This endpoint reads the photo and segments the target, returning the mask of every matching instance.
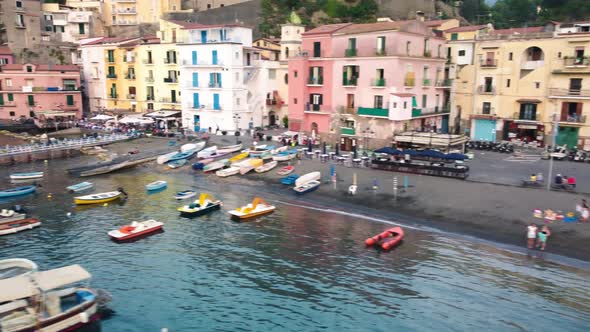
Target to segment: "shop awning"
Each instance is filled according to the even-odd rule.
[[[111,116],[102,114],[100,114],[95,116],[89,119],[92,120],[97,120],[101,121],[113,119],[115,117]]]
[[[125,117],[124,117],[118,121],[119,123],[128,124],[150,124],[154,123],[154,119],[140,116],[127,116]]]
[[[542,101],[537,99],[518,99],[517,102],[520,103],[542,103]]]
[[[180,117],[180,115],[181,111],[177,110],[161,110],[159,111],[153,112],[145,114],[146,117],[158,118],[159,119],[173,117]]]

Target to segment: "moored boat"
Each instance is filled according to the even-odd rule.
[[[158,164],[162,164],[167,163],[170,159],[172,157],[179,153],[177,151],[173,151],[175,152],[172,152],[159,156],[156,160]]]
[[[307,193],[315,190],[319,188],[320,183],[321,173],[319,172],[312,172],[299,177],[295,182],[295,187],[292,189],[299,195]]]
[[[212,146],[204,149],[197,153],[197,158],[202,159],[210,158],[217,153],[217,146]]]
[[[222,154],[233,153],[241,150],[243,146],[242,144],[236,144],[238,145],[234,145],[226,146],[218,148],[217,153],[218,154]]]
[[[228,165],[229,161],[228,159],[222,159],[222,160],[210,163],[203,168],[203,171],[206,172],[215,171],[225,167]]]
[[[90,189],[94,187],[94,184],[90,182],[82,182],[80,183],[66,187],[67,190],[74,193],[84,191]]]
[[[159,180],[148,184],[145,186],[148,191],[153,191],[162,189],[167,187],[167,182],[162,180]]]
[[[231,167],[223,169],[216,171],[216,175],[219,177],[227,177],[233,175],[239,174],[240,170],[240,168],[239,167],[231,166]]]
[[[403,229],[400,227],[394,227],[389,229],[366,240],[365,243],[368,246],[375,246],[375,245],[379,246],[384,250],[388,250],[394,247],[400,243],[403,239],[404,235]]]
[[[74,199],[75,204],[81,205],[90,204],[97,204],[110,202],[120,198],[125,194],[121,191],[114,191],[112,192],[108,192],[95,194],[76,197]]]
[[[278,162],[276,161],[272,161],[255,168],[255,172],[259,173],[263,173],[269,171],[275,167],[277,166]]]
[[[149,220],[140,222],[135,221],[128,225],[123,226],[116,230],[109,231],[108,234],[113,240],[119,241],[123,241],[128,240],[156,232],[161,230],[164,224],[161,222],[154,220]]]
[[[26,195],[32,193],[36,191],[36,186],[34,185],[30,185],[28,186],[24,186],[7,189],[0,191],[0,198],[3,198],[17,196]]]
[[[30,172],[26,173],[16,173],[10,174],[10,179],[13,180],[17,180],[34,179],[41,178],[44,176],[44,172]]]
[[[295,174],[291,174],[281,179],[281,183],[285,185],[293,185],[295,182],[299,177],[299,175]]]
[[[194,156],[197,151],[195,150],[190,150],[186,152],[176,153],[175,155],[171,156],[168,162],[177,161],[175,160],[189,159]]]
[[[25,275],[18,275],[10,278],[0,279],[0,303],[4,303],[0,307],[0,324],[2,331],[13,332],[36,331],[73,331],[101,318],[97,312],[98,302],[98,294],[92,289],[75,286],[90,279],[92,275],[78,265],[72,265],[52,270],[35,272]]]
[[[185,159],[180,159],[178,160],[172,161],[167,163],[167,166],[173,169],[182,167],[183,166],[189,162]]]
[[[289,150],[280,152],[277,154],[273,155],[273,160],[278,161],[288,161],[294,159],[297,155],[298,151],[296,149],[293,149]]]
[[[193,150],[197,152],[202,150],[205,147],[206,143],[207,142],[200,142],[196,143],[188,143],[181,146],[180,151],[181,152],[188,152]]]
[[[8,222],[0,223],[0,235],[4,235],[11,234],[30,229],[40,226],[41,224],[40,220],[35,218],[27,218],[29,219],[24,219]]]
[[[267,204],[262,198],[256,197],[253,202],[245,206],[229,211],[229,214],[234,218],[241,220],[259,216],[270,213],[272,213],[277,207]]]
[[[181,207],[177,209],[180,213],[180,216],[192,218],[193,217],[201,216],[216,210],[219,210],[222,204],[221,200],[217,200],[207,194],[201,194],[198,200],[196,200],[192,203]]]
[[[277,172],[278,175],[287,175],[293,172],[295,168],[294,166],[288,165],[290,166],[285,166],[279,169]]]
[[[240,163],[239,164],[240,170],[240,174],[243,175],[249,172],[257,167],[262,166],[263,162],[262,159],[246,159],[246,160]]]
[[[0,260],[0,280],[14,277],[18,276],[29,275],[39,270],[37,264],[27,259],[19,258],[13,258],[11,259],[6,259]]]
[[[257,146],[254,150],[250,151],[250,157],[256,158],[260,158],[262,156],[266,153],[273,153],[271,152],[274,148],[274,146],[270,145],[265,145],[261,146]]]
[[[192,164],[192,168],[195,170],[203,170],[206,165],[214,161],[213,157],[208,159],[204,159]]]
[[[196,192],[192,190],[187,190],[183,191],[177,192],[174,198],[178,200],[181,200],[189,198],[196,196]]]
[[[250,152],[243,152],[229,159],[230,163],[235,163],[244,159],[248,157],[249,153]]]

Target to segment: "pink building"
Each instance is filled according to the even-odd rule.
[[[14,63],[14,56],[12,52],[8,46],[0,46],[0,65],[6,64],[10,64]]]
[[[8,64],[0,66],[0,119],[23,119],[34,118],[39,126],[51,125],[55,122],[67,121],[82,118],[82,98],[80,90],[80,70],[78,66],[74,65],[21,64]]]
[[[353,146],[367,144],[370,138],[376,138],[388,143],[396,132],[415,130],[446,132],[448,125],[448,86],[445,73],[446,48],[444,39],[434,35],[425,23],[420,21],[400,21],[363,24],[345,23],[322,26],[304,33],[301,54],[289,60],[289,122],[291,130],[318,134],[325,139],[338,140],[343,150],[351,150]]]

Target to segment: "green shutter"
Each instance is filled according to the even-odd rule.
[[[4,96],[1,92],[0,95],[0,105],[4,105]]]
[[[85,27],[84,23],[80,23],[78,24],[79,30],[79,34],[85,34]]]
[[[11,93],[7,93],[8,101],[14,101],[14,95]]]
[[[67,105],[72,106],[74,105],[74,96],[72,95],[66,95],[67,103]]]
[[[28,95],[28,105],[30,106],[34,106],[35,102],[34,101],[34,96],[32,95]]]

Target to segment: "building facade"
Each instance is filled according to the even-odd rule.
[[[343,150],[350,150],[355,146],[363,145],[371,139],[376,139],[381,143],[389,145],[395,133],[410,130],[440,131],[446,132],[448,128],[448,102],[443,91],[451,86],[445,86],[445,58],[447,53],[444,39],[435,36],[423,21],[412,21],[353,24],[347,23],[322,26],[304,33],[300,55],[289,59],[289,126],[291,130],[321,135],[329,140],[337,141]]]
[[[158,23],[163,13],[181,10],[181,0],[104,0],[104,16],[108,26],[132,26],[144,23]]]
[[[80,89],[80,72],[78,66],[72,65],[20,64],[9,64],[0,66],[0,119],[10,119],[14,120],[34,118],[39,126],[45,126],[54,121],[60,121],[78,119],[82,117],[82,99]]]

